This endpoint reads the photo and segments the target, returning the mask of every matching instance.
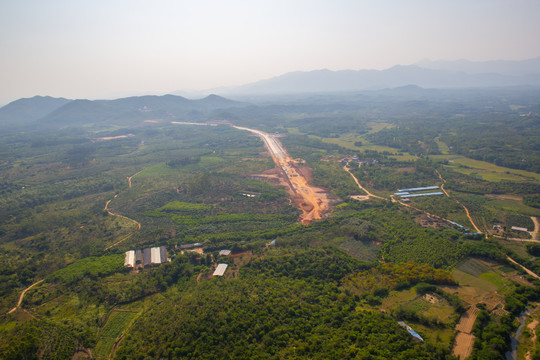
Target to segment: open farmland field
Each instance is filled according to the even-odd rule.
[[[512,169],[495,165],[484,161],[481,161],[468,158],[461,155],[432,155],[432,158],[436,160],[445,160],[449,162],[447,166],[453,170],[466,174],[474,174],[488,181],[500,181],[504,180],[519,181],[540,181],[540,174],[522,170]]]
[[[101,330],[99,334],[99,338],[95,348],[95,354],[97,359],[107,359],[111,353],[114,345],[119,339],[119,338],[135,319],[137,315],[137,313],[129,311],[112,311],[109,316],[106,323]]]

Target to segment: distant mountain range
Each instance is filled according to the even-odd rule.
[[[293,72],[272,78],[233,88],[213,89],[223,95],[244,98],[263,96],[270,100],[269,94],[280,101],[286,101],[296,97],[279,95],[317,94],[331,98],[330,93],[356,92],[370,90],[398,89],[391,94],[424,94],[423,89],[445,89],[486,88],[519,86],[540,87],[540,58],[521,61],[503,61],[473,62],[465,60],[453,61],[434,61],[424,60],[414,65],[403,66],[399,65],[385,70],[349,70],[333,71],[324,69],[304,72]],[[195,121],[206,118],[213,112],[223,109],[248,106],[248,104],[213,95],[197,100],[192,100],[176,95],[152,96],[129,97],[113,100],[73,100],[38,96],[26,99],[20,99],[0,108],[0,126],[15,126],[35,123],[54,126],[89,124],[129,124],[148,119],[179,119]]]
[[[413,85],[425,88],[459,88],[482,87],[531,86],[540,86],[540,58],[521,61],[504,61],[472,62],[464,60],[454,61],[422,61],[415,65],[402,66],[398,65],[385,70],[350,70],[332,71],[327,69],[304,72],[292,72],[280,76],[233,88],[223,90],[222,94],[266,94],[336,92],[367,90],[375,90]]]
[[[216,95],[210,95],[202,99],[190,100],[180,96],[170,95],[150,96],[130,97],[113,100],[72,100],[61,98],[44,97],[38,96],[32,98],[20,99],[8,104],[0,109],[0,126],[9,126],[35,124],[59,126],[87,124],[91,123],[95,124],[106,123],[112,124],[139,121],[158,118],[167,119],[174,119],[179,116],[192,119],[214,110],[242,106],[247,104],[227,99]]]
[[[515,61],[499,60],[480,62],[474,62],[466,60],[448,61],[437,61],[423,60],[415,64],[416,65],[423,68],[437,70],[443,70],[455,72],[461,72],[469,74],[485,74],[487,73],[514,76],[527,76],[536,74],[536,75],[540,74],[540,57],[521,61]]]

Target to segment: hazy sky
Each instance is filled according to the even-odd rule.
[[[160,94],[185,89],[202,89],[243,84],[297,70],[332,69],[384,69],[397,64],[408,65],[425,58],[436,60],[466,59],[480,61],[497,59],[520,60],[540,56],[540,0],[330,0],[326,1],[264,0],[175,1],[99,0],[0,0],[0,105],[19,98],[43,95],[72,98],[104,98],[145,94]]]

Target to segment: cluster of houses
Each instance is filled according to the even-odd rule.
[[[137,266],[145,267],[153,265],[157,265],[171,261],[167,257],[167,250],[165,246],[161,246],[159,247],[147,248],[143,250],[132,250],[126,251],[125,255],[125,259],[124,266],[132,268],[139,267]]]
[[[378,165],[382,164],[377,160],[373,159],[367,159],[363,160],[361,159],[356,156],[349,156],[351,157],[346,157],[343,159],[341,161],[342,166],[346,166],[349,162],[355,163],[361,165],[361,164],[368,165]]]

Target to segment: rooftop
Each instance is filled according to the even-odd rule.
[[[220,265],[219,263],[213,274],[213,276],[223,276],[228,266],[228,264],[225,264],[221,263]]]

